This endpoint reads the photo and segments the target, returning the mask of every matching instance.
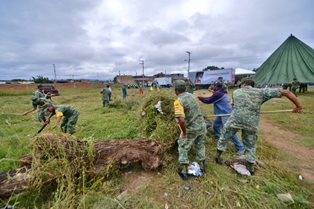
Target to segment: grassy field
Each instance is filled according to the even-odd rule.
[[[17,208],[138,208],[248,208],[314,208],[314,188],[313,183],[303,180],[299,180],[294,168],[286,163],[286,153],[267,142],[265,134],[260,133],[258,142],[257,157],[266,165],[257,167],[257,175],[250,177],[241,176],[228,167],[215,164],[213,158],[216,148],[216,144],[210,131],[208,135],[209,141],[206,147],[208,167],[207,172],[204,176],[191,178],[187,181],[182,181],[176,173],[177,161],[177,150],[168,153],[169,163],[160,170],[149,172],[149,178],[143,176],[145,172],[138,168],[124,171],[107,179],[100,178],[77,186],[73,196],[71,207],[66,204],[71,200],[58,198],[60,191],[56,191],[53,187],[44,194],[33,191],[13,196],[9,199],[0,201],[0,207],[6,204],[13,205]],[[146,90],[144,95],[140,95],[136,89],[128,90],[128,96],[126,100],[122,100],[121,87],[113,87],[111,109],[103,109],[100,92],[101,86],[90,85],[72,86],[58,88],[61,95],[52,99],[54,103],[73,106],[81,112],[76,128],[77,132],[74,136],[79,139],[90,142],[96,140],[138,138],[145,135],[140,128],[139,119],[143,102],[145,98],[157,93]],[[34,139],[35,135],[42,125],[37,121],[35,112],[25,116],[20,115],[25,111],[31,109],[30,94],[34,89],[23,89],[0,90],[0,172],[12,170],[19,167],[18,157],[30,152],[29,146]],[[313,149],[314,145],[313,138],[313,114],[272,114],[262,115],[262,118],[269,120],[284,130],[288,130],[296,134],[301,144]],[[263,111],[272,110],[292,109],[293,105],[288,99],[273,99],[265,103],[262,108]],[[314,89],[309,88],[308,92],[299,94],[299,98],[303,105],[305,111],[314,112]],[[276,196],[282,193],[290,193],[293,197],[294,203],[281,202]],[[235,149],[229,144],[227,152],[222,155],[225,160],[232,160],[235,156]],[[206,115],[214,114],[212,106],[201,104],[202,111]],[[163,89],[158,93],[176,96],[172,90]],[[50,130],[51,124],[42,133],[59,133],[60,129]],[[133,180],[138,179],[137,184],[132,184],[126,175],[133,173]],[[118,195],[127,189],[128,194],[121,199],[117,199]],[[199,90],[194,94],[209,95],[205,90]],[[195,161],[194,150],[190,150],[191,161]],[[191,189],[187,191],[183,188],[187,186]],[[54,119],[50,122],[54,124]]]

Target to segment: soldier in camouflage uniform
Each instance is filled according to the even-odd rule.
[[[279,98],[285,95],[296,106],[293,110],[293,112],[302,112],[302,106],[296,96],[288,90],[269,88],[262,89],[254,88],[254,81],[250,78],[245,78],[241,80],[240,89],[235,90],[233,93],[233,103],[234,107],[233,111],[226,124],[224,125],[223,130],[218,142],[217,147],[217,154],[215,158],[216,163],[222,164],[221,156],[222,152],[226,151],[228,141],[238,130],[242,129],[242,140],[246,150],[245,155],[247,162],[247,167],[252,176],[254,173],[254,164],[256,160],[256,144],[261,105],[268,100],[272,98]]]
[[[298,82],[297,78],[293,78],[293,81],[291,83],[291,90],[294,95],[297,96],[296,93],[296,91],[299,87],[299,80]]]
[[[104,89],[102,89],[100,93],[102,94],[103,107],[105,107],[109,108],[110,106],[110,98],[111,92],[109,88],[111,86],[107,85]]]
[[[178,173],[183,180],[187,180],[187,169],[189,162],[188,153],[192,146],[194,145],[196,152],[197,157],[200,162],[200,165],[202,172],[205,172],[205,143],[207,142],[206,133],[206,127],[204,119],[202,114],[200,108],[199,104],[195,96],[185,91],[185,82],[182,80],[178,80],[174,82],[175,94],[179,97],[174,103],[175,116],[177,121],[177,125],[181,128],[181,132],[180,136],[178,140],[178,145],[179,159],[178,159],[180,166],[178,170]]]
[[[195,86],[195,84],[189,79],[191,78],[185,78],[184,80],[185,82],[186,92],[193,94],[194,90],[193,90]]]
[[[218,77],[218,79],[216,79],[222,83],[222,89],[226,90],[226,91],[228,95],[228,87],[224,82],[223,77]],[[211,84],[208,89],[208,91],[212,92],[213,93],[214,92],[213,87]]]
[[[225,83],[223,79],[223,77],[218,77],[218,79],[222,84],[222,88],[226,90],[228,93],[228,87]]]
[[[53,125],[51,129],[55,129],[60,122],[62,118],[61,127],[62,132],[66,133],[68,130],[70,134],[74,134],[76,132],[75,127],[76,124],[79,116],[81,114],[76,109],[70,106],[56,105],[54,105],[48,104],[44,106],[45,110],[51,113],[45,123],[48,124],[50,123],[50,118],[54,115],[56,115],[57,119],[54,126]]]
[[[29,110],[23,113],[23,115],[27,115],[27,114],[32,112],[36,110],[37,108],[37,115],[38,119],[40,122],[44,122],[45,120],[44,111],[42,110],[42,106],[49,103],[50,104],[52,104],[52,102],[43,92],[43,88],[42,84],[38,84],[37,87],[37,89],[33,94],[31,98],[32,102],[32,109]]]

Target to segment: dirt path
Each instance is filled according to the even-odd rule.
[[[266,140],[271,143],[275,144],[279,149],[287,153],[287,164],[296,169],[300,174],[305,179],[313,183],[314,183],[314,150],[299,143],[299,141],[297,137],[294,133],[287,130],[283,130],[278,127],[272,123],[264,119],[260,120],[259,130],[267,134]]]

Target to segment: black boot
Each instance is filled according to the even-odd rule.
[[[216,153],[215,162],[218,164],[223,164],[222,159],[220,157],[222,153],[223,152],[219,150],[218,149]]]
[[[187,176],[188,172],[188,165],[186,164],[181,164],[181,166],[182,167],[178,168],[177,172],[182,179],[184,180],[188,180],[188,174]]]
[[[206,171],[206,167],[205,160],[204,160],[202,161],[201,161],[200,165],[200,169],[202,173],[205,173]]]
[[[254,163],[247,162],[246,165],[246,167],[252,176],[255,174],[254,165]]]

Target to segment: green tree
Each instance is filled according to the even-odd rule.
[[[38,75],[37,78],[33,77],[32,76],[32,81],[33,79],[34,83],[52,83],[54,82],[48,79],[50,78],[46,77],[41,76],[43,75]]]
[[[115,76],[113,80],[114,83],[117,83],[117,76]]]
[[[202,70],[204,71],[213,70],[217,70],[224,69],[224,67],[218,68],[220,67],[214,66],[208,66]]]

